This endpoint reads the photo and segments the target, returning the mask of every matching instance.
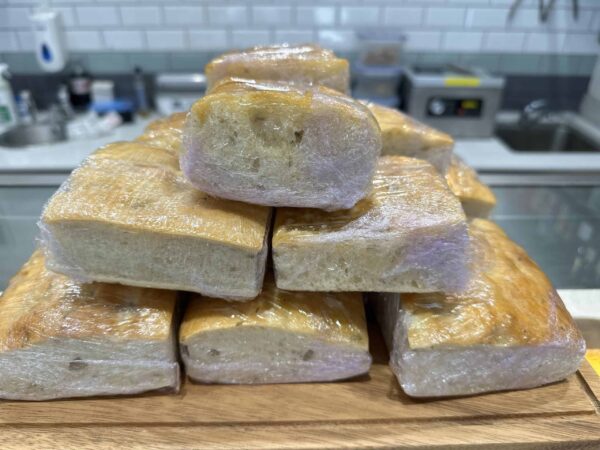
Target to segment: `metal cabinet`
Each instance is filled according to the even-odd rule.
[[[0,186],[0,291],[6,287],[8,281],[29,257],[35,248],[38,232],[37,223],[44,204],[59,186]]]
[[[493,188],[498,200],[498,204],[491,218],[500,225],[512,239],[519,243],[542,268],[557,288],[600,288],[600,186],[503,186]]]

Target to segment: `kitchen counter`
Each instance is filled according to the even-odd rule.
[[[480,172],[538,172],[545,171],[568,172],[600,172],[600,153],[561,153],[539,152],[517,152],[512,150],[496,137],[482,139],[460,139],[456,141],[454,151],[460,156],[471,166]]]
[[[600,152],[596,153],[519,152],[511,150],[506,144],[496,137],[480,139],[457,139],[455,145],[455,153],[462,157],[467,163],[480,172],[491,173],[509,173],[513,174],[539,172],[600,173]],[[79,165],[84,158],[96,149],[110,142],[122,140],[130,140],[141,134],[148,123],[160,116],[156,114],[146,118],[139,118],[133,123],[120,126],[111,133],[98,138],[70,141],[54,144],[31,146],[27,148],[15,150],[0,146],[0,183],[3,175],[24,172],[30,174],[69,172]],[[498,116],[498,121],[514,120],[515,112],[501,112]]]
[[[59,172],[69,173],[76,167],[92,152],[98,148],[111,142],[133,139],[141,134],[147,125],[158,117],[157,115],[144,118],[137,118],[132,124],[124,124],[116,128],[110,133],[103,136],[89,139],[73,140],[51,144],[29,146],[25,148],[13,149],[0,146],[0,174],[24,172],[28,173]]]
[[[478,171],[489,172],[573,171],[578,172],[600,171],[600,151],[598,154],[522,152],[515,152],[510,149],[497,138],[488,138],[484,139],[457,139],[454,151]],[[69,172],[79,165],[83,159],[96,149],[108,143],[123,140],[130,140],[141,134],[149,122],[158,117],[139,119],[133,124],[122,125],[109,134],[98,138],[69,141],[52,144],[32,146],[25,149],[11,149],[0,146],[0,173],[13,173],[22,172],[33,173],[56,172]]]
[[[600,349],[600,289],[563,289],[558,291],[561,298],[566,307],[577,323],[585,338],[588,349]]]

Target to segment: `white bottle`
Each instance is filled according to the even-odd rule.
[[[46,6],[33,13],[30,17],[32,23],[35,40],[35,52],[38,63],[43,70],[47,72],[56,72],[60,71],[65,67],[67,60],[67,51],[60,12],[50,10]]]
[[[7,64],[0,64],[0,133],[5,131],[17,125],[18,117],[17,110],[15,100],[11,86],[8,80],[9,74]]]

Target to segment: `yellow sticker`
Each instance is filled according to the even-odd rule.
[[[479,86],[481,82],[479,78],[475,77],[446,77],[444,80],[444,85],[452,87],[475,87]]]
[[[586,359],[595,371],[599,377],[600,375],[600,349],[591,349],[586,351]]]

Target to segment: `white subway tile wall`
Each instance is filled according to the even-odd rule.
[[[146,32],[148,46],[153,49],[160,50],[183,50],[190,47],[188,47],[185,33],[181,30],[168,30],[163,29],[159,30],[150,30]]]
[[[366,7],[342,7],[340,13],[340,26],[378,26],[380,23],[380,8],[372,6]]]
[[[421,24],[423,20],[423,15],[424,9],[419,7],[401,7],[389,6],[384,8],[383,15],[383,25],[387,27],[397,27],[401,29],[413,27],[416,24]]]
[[[164,22],[168,27],[169,25],[194,26],[192,30],[197,32],[196,26],[204,24],[205,20],[205,14],[204,9],[200,6],[165,6],[164,11]]]
[[[491,52],[520,53],[523,51],[526,33],[521,32],[507,32],[504,31],[500,32],[488,32],[484,37],[483,50]]]
[[[275,35],[275,42],[287,42],[291,44],[310,42],[314,41],[315,37],[313,30],[309,29],[290,29],[286,30],[276,30]]]
[[[125,6],[120,8],[121,16],[124,27],[134,26],[160,25],[162,22],[162,12],[160,8],[156,6],[144,6],[140,7],[136,6],[131,7]]]
[[[291,7],[271,6],[252,6],[252,24],[259,26],[273,26],[282,27],[290,25],[292,17]]]
[[[145,45],[145,38],[143,33],[139,30],[111,30],[113,31],[103,32],[105,48],[112,50],[124,50],[122,51],[139,50],[144,49]]]
[[[107,26],[116,26],[120,24],[118,7],[108,6],[82,6],[76,8],[77,23],[83,27],[92,28],[99,28]]]
[[[460,29],[464,28],[466,8],[436,7],[432,7],[427,9],[425,16],[425,20],[424,24],[426,27],[447,28],[456,28]]]
[[[264,45],[268,44],[272,41],[271,37],[271,33],[267,30],[261,29],[237,29],[233,30],[231,38],[231,45],[234,47],[239,47],[259,45]]]
[[[217,29],[213,30],[209,29],[196,29],[189,32],[190,47],[195,50],[212,51],[221,51],[228,48],[229,42],[226,31],[221,29]]]
[[[355,31],[363,27],[389,28],[406,31],[408,37],[407,50],[432,52],[457,51],[472,53],[491,53],[596,54],[599,50],[598,34],[600,30],[600,0],[579,0],[579,18],[574,20],[569,0],[557,1],[546,23],[540,23],[536,0],[524,0],[511,21],[507,15],[512,0],[248,0],[183,0],[176,2],[153,0],[49,0],[50,5],[61,11],[66,28],[69,47],[76,50],[97,51],[123,50],[152,51],[174,50],[179,51],[206,50],[289,41],[316,40],[337,50],[351,51],[356,49]],[[28,16],[38,2],[34,0],[0,0],[0,52],[31,52],[32,41]]]
[[[0,31],[0,51],[6,52],[19,51],[19,41],[16,33],[5,31]]]
[[[311,7],[301,6],[296,7],[296,21],[298,25],[319,27],[320,26],[331,26],[335,25],[336,17],[336,8],[333,6],[313,6]]]

